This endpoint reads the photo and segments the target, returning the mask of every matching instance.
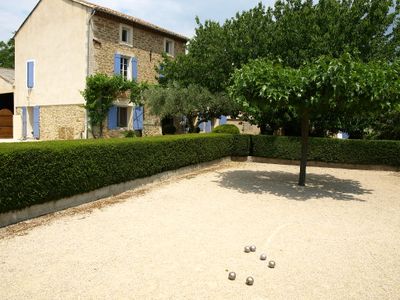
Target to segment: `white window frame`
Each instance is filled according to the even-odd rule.
[[[133,79],[132,78],[132,58],[127,56],[121,55],[120,60],[120,75],[124,77],[122,73],[123,72],[122,63],[122,59],[126,59],[127,61],[127,75],[126,79],[129,80]]]
[[[36,60],[32,59],[28,59],[26,62],[25,67],[25,72],[26,80],[25,78],[26,83],[25,85],[28,90],[33,90],[35,88],[36,84]],[[28,64],[29,62],[33,62],[33,87],[31,88],[28,87]]]
[[[174,57],[175,51],[175,41],[171,39],[165,38],[164,39],[164,52],[168,55]],[[166,51],[167,43],[171,43],[171,47],[170,52],[168,52]]]
[[[120,44],[125,45],[132,47],[133,45],[133,27],[124,24],[120,24],[119,39]],[[128,31],[128,40],[127,42],[122,40],[123,29]]]

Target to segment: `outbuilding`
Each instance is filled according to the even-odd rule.
[[[14,82],[15,74],[13,69],[0,68],[0,139],[13,139],[13,127],[14,105]]]

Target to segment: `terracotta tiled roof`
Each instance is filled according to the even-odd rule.
[[[178,40],[187,41],[190,39],[186,37],[158,26],[132,16],[116,11],[99,5],[83,0],[71,0],[74,2],[79,3],[86,6],[91,8],[98,12],[100,12],[121,18],[134,23],[138,24],[142,26],[170,36],[180,39]]]
[[[11,84],[13,84],[15,79],[15,73],[14,69],[0,68],[0,77],[6,81]]]

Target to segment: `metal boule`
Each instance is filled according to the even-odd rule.
[[[251,251],[249,246],[246,246],[244,249],[245,254],[246,253],[250,253]]]
[[[254,284],[254,278],[252,277],[247,277],[246,282],[246,284],[250,286]]]
[[[236,273],[234,272],[230,272],[228,276],[229,280],[235,280],[236,278]]]
[[[274,261],[270,261],[268,265],[270,269],[271,268],[275,268],[276,263]]]
[[[256,251],[256,247],[257,246],[254,245],[250,246],[250,250],[251,252],[255,252]]]
[[[260,255],[260,260],[265,261],[267,259],[267,255],[263,253],[263,254]]]

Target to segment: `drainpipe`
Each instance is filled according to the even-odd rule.
[[[90,68],[90,64],[91,54],[90,47],[92,40],[91,32],[92,34],[92,19],[96,12],[96,10],[94,9],[92,9],[88,22],[87,39],[87,77],[91,75]],[[84,134],[86,140],[87,139],[89,138],[88,132],[89,122],[89,118],[87,109],[85,109],[85,130]]]

